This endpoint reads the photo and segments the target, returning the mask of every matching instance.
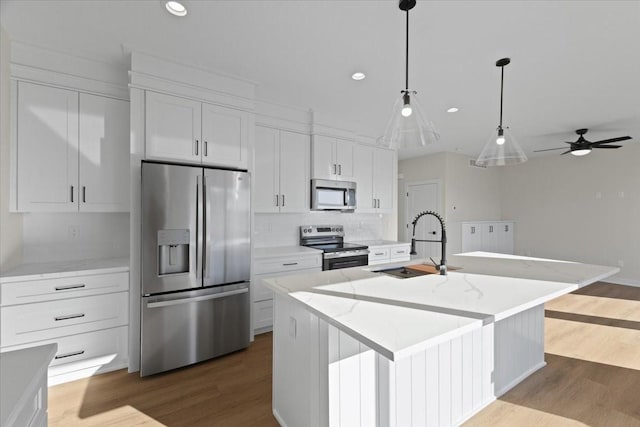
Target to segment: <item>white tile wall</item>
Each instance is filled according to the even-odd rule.
[[[385,234],[391,219],[391,215],[346,213],[334,212],[311,212],[303,214],[256,214],[253,233],[254,247],[287,246],[299,244],[299,226],[304,225],[343,225],[345,230],[345,240],[350,241],[384,239],[390,239]]]
[[[30,213],[23,215],[23,263],[42,262],[51,262],[73,260],[119,257],[129,257],[129,213]]]

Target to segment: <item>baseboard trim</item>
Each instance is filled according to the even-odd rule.
[[[538,364],[533,366],[533,367],[526,371],[508,384],[495,392],[496,397],[500,397],[510,390],[516,386],[525,379],[531,375],[538,370],[546,366],[546,361],[543,361]]]
[[[282,419],[275,408],[273,408],[272,411],[274,416],[281,427],[287,427],[287,425]]]

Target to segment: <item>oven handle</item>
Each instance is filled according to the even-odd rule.
[[[362,260],[350,260],[352,261],[348,261],[336,262],[329,265],[329,270],[344,268],[363,266],[367,265],[366,261],[364,264]]]

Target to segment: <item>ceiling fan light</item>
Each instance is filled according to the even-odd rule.
[[[575,156],[584,156],[590,153],[592,149],[588,148],[581,148],[583,149],[579,149],[573,150],[572,149],[571,154]]]

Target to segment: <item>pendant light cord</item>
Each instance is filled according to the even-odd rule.
[[[502,129],[503,113],[503,90],[504,70],[504,66],[501,66],[501,82],[500,101],[500,118],[499,129]]]
[[[406,62],[405,60],[406,80],[405,91],[408,92],[409,71],[408,66],[409,68],[409,10],[406,10]]]

